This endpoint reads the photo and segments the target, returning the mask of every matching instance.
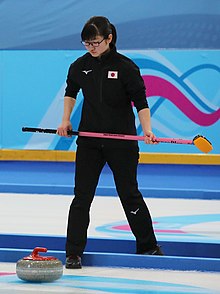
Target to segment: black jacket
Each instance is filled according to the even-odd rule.
[[[128,58],[118,53],[114,47],[111,51],[105,54],[100,58],[93,58],[89,52],[79,58],[70,66],[67,79],[67,84],[65,96],[76,98],[79,91],[81,88],[84,98],[81,119],[79,127],[79,131],[101,132],[109,133],[136,134],[135,119],[132,107],[132,101],[138,112],[144,108],[148,108],[148,104],[146,99],[145,86],[138,67]],[[105,139],[109,142],[114,140]],[[116,145],[120,144],[115,142]]]

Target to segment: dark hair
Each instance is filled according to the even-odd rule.
[[[114,25],[110,23],[110,22],[106,17],[100,16],[94,16],[89,19],[84,26],[81,33],[81,37],[82,41],[95,39],[98,35],[102,36],[107,39],[110,33],[111,34],[113,35],[112,40],[110,44],[114,46],[116,43],[117,37],[117,33]]]

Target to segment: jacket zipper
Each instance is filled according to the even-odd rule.
[[[103,96],[102,94],[103,90],[102,92],[103,88],[102,90],[103,86],[103,81],[104,75],[104,71],[110,67],[108,66],[106,66],[101,69],[100,86],[99,94],[100,96],[100,102],[103,102],[102,96]]]
[[[103,72],[104,68],[102,69],[101,70],[100,85],[99,93],[100,99],[101,104],[102,102],[103,98],[102,100],[102,94],[103,90],[102,92],[103,78]]]

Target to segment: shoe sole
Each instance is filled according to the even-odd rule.
[[[68,269],[80,269],[83,267],[80,265],[74,266],[70,265],[69,267],[69,265],[65,265],[65,268]]]

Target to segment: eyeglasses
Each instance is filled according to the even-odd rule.
[[[97,47],[106,39],[104,38],[100,41],[89,42],[87,41],[81,41],[81,42],[85,47],[89,47],[91,45],[93,47]]]

